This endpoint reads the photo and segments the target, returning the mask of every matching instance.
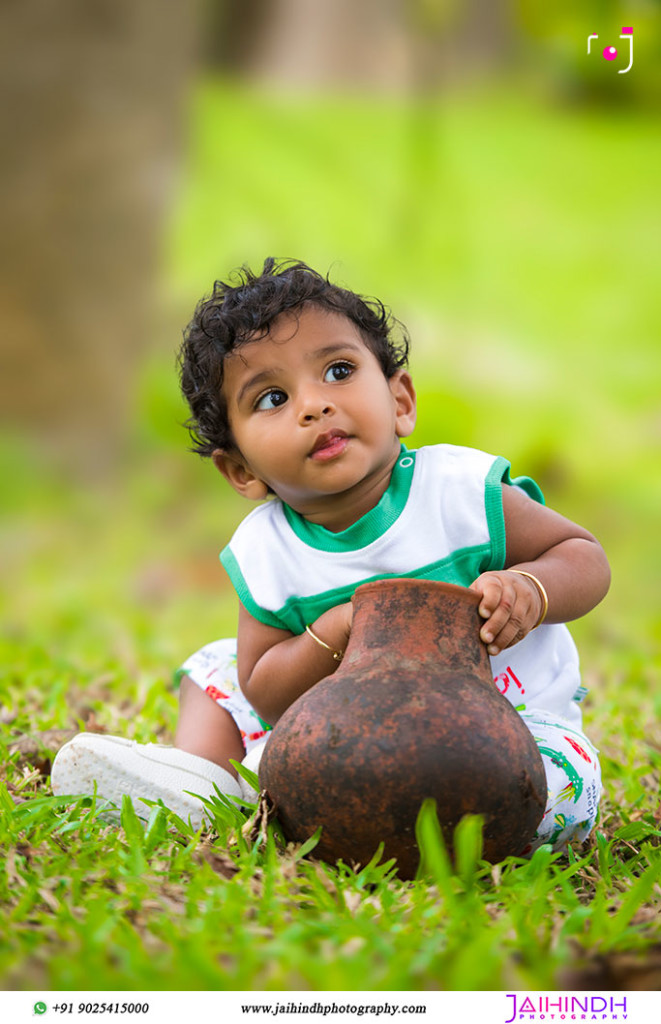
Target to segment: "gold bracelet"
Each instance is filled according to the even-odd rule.
[[[519,574],[531,580],[536,586],[542,601],[542,610],[538,619],[533,629],[537,628],[545,619],[548,612],[549,602],[546,590],[540,580],[531,573],[522,570],[510,569],[509,571]]]
[[[343,658],[343,652],[337,651],[322,640],[313,632],[310,625],[306,625],[305,630],[308,635],[322,647],[329,651],[335,661],[340,662]]]

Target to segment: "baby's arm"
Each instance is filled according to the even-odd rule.
[[[260,623],[240,604],[238,635],[238,672],[241,689],[258,714],[273,725],[294,701],[321,679],[331,674],[339,664],[329,651],[306,633],[298,635]],[[333,650],[344,653],[351,631],[352,606],[350,602],[337,606],[322,614],[311,626],[314,633]]]
[[[506,569],[483,573],[470,587],[482,596],[478,612],[485,618],[480,634],[492,656],[522,639],[536,625],[543,610],[543,599],[533,580],[508,570],[517,569],[529,572],[539,579],[548,595],[548,610],[545,621],[553,623],[570,621],[587,613],[606,595],[610,582],[609,566],[601,545],[589,532],[550,509],[532,500],[515,486],[503,485],[503,504],[506,532]]]

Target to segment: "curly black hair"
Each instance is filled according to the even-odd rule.
[[[236,450],[229,425],[226,402],[222,390],[225,357],[242,345],[266,336],[272,323],[283,313],[300,311],[306,304],[344,315],[355,324],[368,347],[376,357],[388,379],[408,362],[409,340],[407,332],[379,300],[366,298],[337,285],[302,262],[266,258],[261,274],[254,274],[246,265],[231,275],[238,283],[215,282],[212,294],[197,305],[193,318],[185,330],[178,358],[181,389],[192,413],[186,423],[193,443],[191,450],[209,458],[216,449]]]

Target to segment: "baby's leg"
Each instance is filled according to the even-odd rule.
[[[548,792],[546,810],[530,846],[523,852],[526,856],[543,844],[551,844],[554,850],[565,850],[570,842],[583,842],[591,832],[596,822],[601,789],[601,774],[597,751],[583,733],[576,726],[553,712],[536,708],[528,708],[520,715],[536,741],[546,771]]]
[[[245,755],[245,751],[239,728],[230,712],[218,703],[188,676],[184,675],[181,679],[179,717],[175,737],[175,746],[181,750],[208,760],[217,764],[235,776],[236,772],[229,760],[242,761]]]
[[[208,645],[189,658],[177,675],[181,682],[180,718],[174,747],[139,743],[119,737],[83,732],[63,747],[53,762],[51,781],[53,792],[58,795],[96,793],[99,799],[121,807],[123,795],[130,796],[138,813],[145,818],[150,813],[148,801],[160,801],[184,818],[189,818],[197,828],[202,822],[205,809],[204,799],[213,799],[217,792],[252,802],[257,795],[237,775],[229,760],[243,761],[246,751],[265,739],[267,729],[241,694],[236,676],[236,641],[222,640]]]
[[[181,684],[180,701],[180,717],[175,740],[177,747],[209,759],[231,771],[230,759],[241,761],[245,756],[263,745],[270,732],[270,726],[260,718],[244,696],[239,686],[236,662],[236,639],[221,639],[210,643],[196,652],[185,662],[176,675]],[[250,762],[255,763],[254,754]]]

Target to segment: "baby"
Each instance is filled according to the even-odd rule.
[[[98,792],[101,797],[121,804],[121,795],[158,800],[201,823],[204,805],[193,795],[208,796],[215,790],[246,799],[254,795],[235,771],[232,761],[255,767],[271,728],[299,696],[336,669],[351,634],[352,594],[363,581],[403,576],[468,586],[480,596],[481,637],[490,655],[495,685],[516,708],[538,744],[547,775],[548,805],[530,850],[544,842],[563,849],[569,840],[583,841],[595,823],[600,792],[598,755],[581,730],[581,686],[576,648],[564,623],[590,611],[605,596],[611,575],[602,548],[589,532],[546,507],[538,486],[528,477],[511,478],[507,460],[478,450],[442,444],[409,451],[401,442],[415,429],[417,396],[407,367],[408,335],[381,304],[339,287],[304,264],[267,259],[259,275],[244,269],[234,285],[218,281],[210,298],[201,301],[185,334],[180,356],[182,389],[191,409],[190,429],[195,451],[209,458],[237,493],[260,503],[246,518],[220,556],[240,599],[237,640],[216,640],[192,656],[180,669],[180,715],[173,748],[139,743],[84,732],[64,747],[54,761],[52,783],[55,793]]]

